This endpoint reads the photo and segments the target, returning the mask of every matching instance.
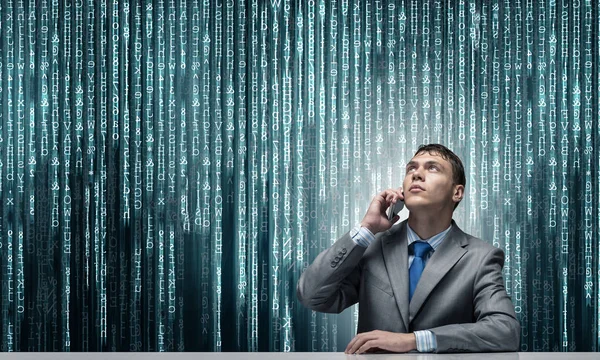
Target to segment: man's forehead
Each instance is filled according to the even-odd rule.
[[[428,162],[433,161],[442,164],[449,164],[449,162],[443,158],[440,154],[436,153],[422,152],[417,154],[413,157],[409,163],[412,162]]]

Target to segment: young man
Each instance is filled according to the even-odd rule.
[[[347,346],[346,353],[360,353],[376,351],[405,352],[416,350],[420,352],[468,352],[515,351],[519,350],[520,326],[511,301],[506,292],[502,275],[504,260],[503,251],[462,231],[452,219],[453,211],[464,196],[465,178],[462,162],[452,151],[442,145],[432,144],[420,147],[406,167],[406,172],[402,188],[385,190],[375,197],[361,223],[320,254],[301,276],[297,286],[297,297],[307,307],[320,312],[338,313],[359,301],[358,333]],[[397,214],[390,223],[386,213],[388,207],[403,199],[409,212],[409,219],[395,225]]]

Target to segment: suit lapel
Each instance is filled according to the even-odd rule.
[[[453,221],[453,228],[448,234],[446,239],[442,242],[428,261],[419,281],[412,299],[409,305],[409,323],[413,320],[418,313],[421,307],[432,291],[439,282],[446,274],[464,255],[468,251],[465,247],[469,244],[465,235]],[[405,240],[405,248],[407,249]],[[408,281],[406,286],[408,287]]]
[[[409,287],[408,270],[408,256],[406,232],[406,220],[399,225],[397,231],[389,233],[382,242],[382,247],[383,257],[397,305],[407,332],[409,328],[409,296],[408,291]]]

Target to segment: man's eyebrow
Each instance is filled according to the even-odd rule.
[[[410,160],[412,161],[410,161],[406,164],[406,168],[408,168],[410,166],[417,164],[417,162]]]
[[[425,165],[438,165],[439,167],[443,167],[440,162],[434,160],[430,160],[426,162],[425,161]],[[416,161],[412,160],[407,163],[406,168],[407,168],[410,166],[416,165],[419,163]]]

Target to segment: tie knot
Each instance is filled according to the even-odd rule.
[[[413,248],[415,257],[419,257],[422,258],[426,255],[432,250],[433,250],[429,243],[421,241],[416,241],[412,243]]]

